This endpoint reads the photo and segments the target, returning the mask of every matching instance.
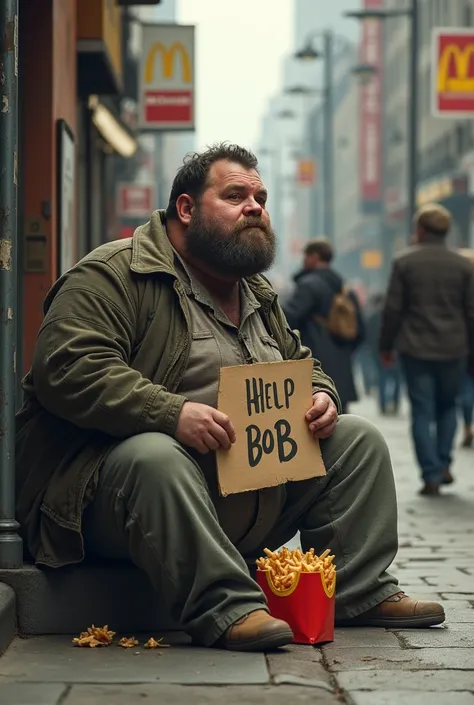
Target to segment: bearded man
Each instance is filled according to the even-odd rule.
[[[27,548],[37,564],[56,567],[79,562],[85,557],[128,558],[147,573],[160,597],[196,643],[236,650],[266,650],[292,642],[291,628],[268,614],[264,595],[247,568],[265,547],[276,549],[300,532],[303,550],[332,548],[339,568],[336,607],[338,624],[402,627],[439,625],[444,619],[443,607],[435,603],[416,602],[399,591],[397,580],[387,572],[397,552],[397,512],[394,482],[388,448],[375,426],[350,414],[338,417],[340,402],[333,384],[314,360],[313,403],[306,416],[312,435],[320,440],[327,476],[225,497],[218,495],[215,450],[229,449],[236,438],[232,420],[217,410],[218,377],[221,366],[309,358],[310,353],[289,328],[273,290],[261,273],[272,265],[276,244],[266,207],[267,196],[253,154],[237,146],[223,144],[190,157],[176,174],[166,213],[158,211],[129,239],[101,245],[61,277],[48,294],[31,370],[24,380],[25,403],[17,418],[17,478],[18,514]]]

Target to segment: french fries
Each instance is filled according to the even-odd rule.
[[[138,640],[133,637],[133,636],[128,638],[126,637],[122,637],[118,643],[119,646],[123,648],[132,648],[139,645],[139,644]]]
[[[92,648],[109,646],[112,642],[116,633],[113,631],[109,630],[108,625],[101,627],[96,627],[93,625],[84,632],[81,632],[80,636],[72,639],[72,641],[75,646]]]
[[[116,632],[109,630],[108,625],[101,627],[91,626],[85,632],[81,632],[80,636],[72,639],[72,643],[78,647],[83,647],[92,648],[109,646],[113,643]],[[163,638],[157,639],[151,637],[144,645],[144,649],[160,649],[169,648],[169,644],[163,643]],[[123,637],[115,644],[123,648],[128,649],[140,646],[139,641],[133,636],[131,637]]]
[[[299,549],[290,550],[285,547],[278,552],[273,552],[266,548],[264,550],[266,557],[259,558],[256,562],[257,566],[260,570],[269,572],[275,590],[284,592],[292,588],[300,573],[321,573],[322,578],[325,582],[328,591],[333,592],[336,575],[336,567],[333,562],[335,557],[328,549],[318,557],[313,548],[304,553]]]
[[[148,649],[169,648],[171,646],[169,644],[163,643],[163,638],[156,640],[152,637],[144,644],[144,649]]]

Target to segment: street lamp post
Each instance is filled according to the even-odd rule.
[[[296,58],[302,60],[312,60],[322,58],[324,62],[324,75],[322,92],[324,96],[324,142],[323,165],[324,195],[325,204],[324,211],[324,221],[325,235],[334,243],[334,161],[333,144],[334,112],[333,79],[334,51],[338,44],[346,50],[353,47],[349,40],[334,33],[330,28],[321,32],[315,32],[309,35],[303,48],[294,54]],[[316,38],[322,39],[322,51],[315,48],[313,43]]]
[[[0,468],[0,568],[19,568],[22,563],[22,542],[18,532],[19,526],[15,519],[15,414],[17,287],[17,181],[18,147],[17,140],[18,72],[18,0],[0,0],[0,237]]]
[[[333,155],[332,149],[333,135],[333,49],[334,36],[331,30],[314,33],[309,36],[305,45],[300,51],[296,52],[295,57],[301,60],[312,60],[323,58],[324,64],[324,74],[323,89],[324,101],[323,105],[324,115],[324,144],[323,167],[324,191],[325,204],[324,211],[324,228],[326,237],[334,242],[334,229],[333,225],[334,211]],[[322,52],[314,48],[313,42],[316,37],[321,37],[323,46]]]
[[[418,80],[418,51],[419,13],[418,0],[410,0],[408,9],[392,10],[384,10],[370,9],[343,13],[348,17],[363,20],[371,19],[381,21],[396,17],[407,17],[410,22],[411,33],[410,42],[409,81],[408,139],[408,209],[409,237],[411,233],[411,223],[417,207],[418,159],[418,107],[416,87]]]

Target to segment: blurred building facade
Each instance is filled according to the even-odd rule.
[[[108,180],[110,163],[116,158],[127,163],[137,151],[136,135],[123,117],[124,79],[122,45],[122,8],[117,0],[20,0],[18,42],[19,46],[18,205],[19,242],[18,247],[19,278],[18,309],[18,368],[21,375],[30,365],[36,337],[43,318],[43,300],[54,281],[89,251],[107,239],[109,218],[114,207]]]
[[[408,8],[408,0],[342,0],[333,2],[321,22],[321,14],[312,0],[294,0],[294,50],[301,48],[305,41],[328,27],[345,36],[353,48],[334,57],[333,165],[334,169],[334,239],[337,256],[336,265],[364,299],[368,293],[385,289],[393,255],[408,243],[412,227],[408,217],[408,196],[409,98],[414,90],[418,103],[417,202],[419,206],[434,200],[442,203],[452,212],[454,222],[450,240],[455,245],[474,246],[474,123],[470,117],[437,118],[432,112],[432,28],[468,28],[474,26],[474,0],[419,0],[418,82],[414,87],[409,85],[410,21],[406,16],[340,24],[342,12],[377,7],[388,11]],[[324,119],[321,95],[287,94],[286,88],[297,85],[312,89],[322,88],[322,62],[300,62],[289,56],[282,65],[282,91],[270,102],[262,127],[263,169],[272,190],[276,183],[277,196],[269,201],[271,214],[279,237],[280,253],[275,272],[276,282],[287,282],[300,262],[299,250],[306,240],[324,234]],[[377,70],[362,86],[350,72],[355,64],[374,65]],[[313,162],[313,179],[301,179],[301,161]],[[278,116],[290,112],[283,122]]]
[[[357,60],[356,44],[359,32],[356,23],[343,17],[343,12],[360,8],[360,0],[335,0],[325,11],[323,20],[319,7],[311,0],[293,0],[293,54],[285,58],[282,67],[282,91],[270,101],[267,112],[262,122],[259,156],[263,177],[270,186],[269,210],[278,236],[279,254],[275,269],[271,272],[272,280],[277,287],[287,288],[293,274],[301,265],[301,251],[308,240],[324,234],[324,158],[325,148],[323,79],[324,61],[303,61],[295,58],[294,53],[310,42],[321,51],[323,31],[331,29],[335,38],[332,58],[333,66],[333,135],[334,213],[335,245],[339,255],[338,262],[343,268],[348,259],[346,250],[348,241],[355,236],[360,215],[357,209],[357,180],[353,177],[357,170],[358,148],[357,120],[353,111],[357,109],[359,87],[351,72]],[[278,196],[271,197],[275,187]]]
[[[452,212],[454,220],[451,242],[456,245],[474,245],[474,236],[472,215],[474,148],[474,126],[472,120],[433,116],[431,101],[433,55],[431,47],[433,28],[468,28],[474,25],[474,0],[439,1],[419,0],[419,49],[418,84],[415,88],[408,85],[410,28],[409,21],[404,17],[387,19],[384,24],[386,77],[384,122],[385,126],[385,169],[384,174],[385,234],[391,253],[395,252],[406,245],[411,229],[407,216],[408,185],[407,156],[408,90],[416,90],[418,99],[418,169],[417,202],[419,206],[431,201],[439,201]],[[401,8],[399,0],[384,0],[384,7],[388,10]]]

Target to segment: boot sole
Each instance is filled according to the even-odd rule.
[[[294,637],[293,632],[289,629],[280,630],[282,631],[275,632],[256,638],[243,641],[244,640],[226,642],[215,645],[228,650],[237,651],[257,652],[270,651],[293,643]]]
[[[356,618],[340,622],[336,622],[336,627],[380,627],[390,629],[421,628],[426,628],[443,624],[446,618],[444,612],[439,614],[429,615],[416,615],[404,618],[372,618],[360,619]]]

